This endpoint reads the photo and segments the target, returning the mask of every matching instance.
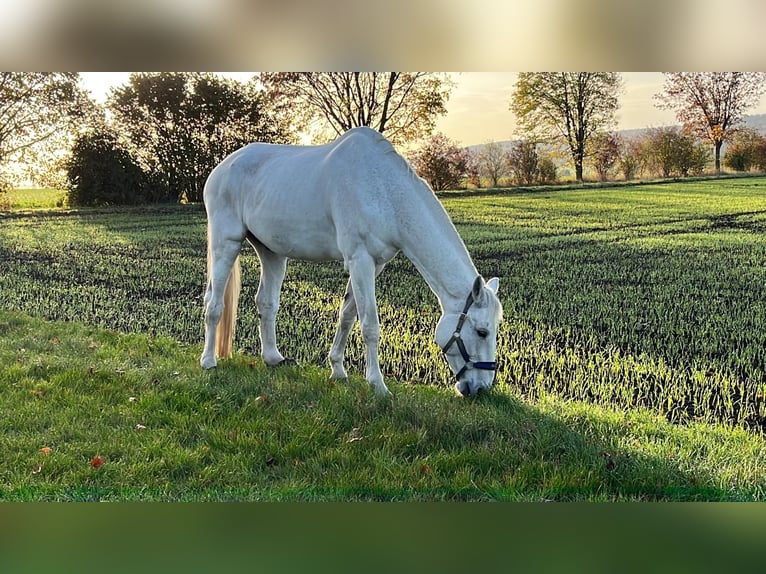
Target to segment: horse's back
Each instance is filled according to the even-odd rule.
[[[342,259],[349,248],[342,243],[357,240],[355,236],[363,234],[375,245],[370,247],[381,252],[381,258],[387,256],[396,240],[395,217],[391,210],[398,201],[391,197],[389,185],[394,179],[396,164],[391,162],[390,152],[395,153],[390,143],[377,132],[369,128],[355,128],[329,144],[318,146],[299,146],[257,143],[248,145],[228,156],[211,174],[205,189],[205,202],[209,218],[219,217],[242,222],[243,235],[248,231],[259,241],[276,253],[304,259]]]

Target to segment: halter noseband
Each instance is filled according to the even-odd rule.
[[[476,362],[471,361],[470,356],[467,351],[461,337],[461,331],[467,316],[468,311],[473,302],[473,293],[469,294],[462,312],[460,315],[455,331],[449,341],[441,348],[446,357],[447,352],[453,343],[456,344],[465,363],[461,370],[455,375],[458,382],[460,378],[467,369],[473,369],[497,371],[497,364],[494,360],[490,362],[486,361]]]

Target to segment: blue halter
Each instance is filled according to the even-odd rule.
[[[442,348],[442,352],[446,355],[453,343],[456,344],[465,363],[461,370],[456,375],[456,379],[459,381],[464,372],[468,369],[475,369],[497,371],[497,364],[494,360],[490,362],[486,361],[475,362],[471,361],[470,356],[467,351],[461,337],[461,331],[464,323],[467,317],[467,313],[473,302],[473,295],[469,294],[467,300],[456,327],[455,331],[450,339]]]

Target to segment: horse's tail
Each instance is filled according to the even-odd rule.
[[[224,293],[223,302],[223,308],[216,332],[216,355],[221,358],[227,358],[231,356],[233,340],[237,316],[237,309],[241,286],[241,282],[239,256],[237,256],[230,272]],[[208,244],[207,263],[208,281],[212,276],[212,253],[211,240],[208,229]]]

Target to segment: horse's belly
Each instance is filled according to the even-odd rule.
[[[334,226],[326,224],[317,225],[308,218],[295,221],[285,221],[273,220],[249,227],[251,232],[258,240],[275,253],[292,258],[316,261],[339,260],[343,258],[337,244]]]

